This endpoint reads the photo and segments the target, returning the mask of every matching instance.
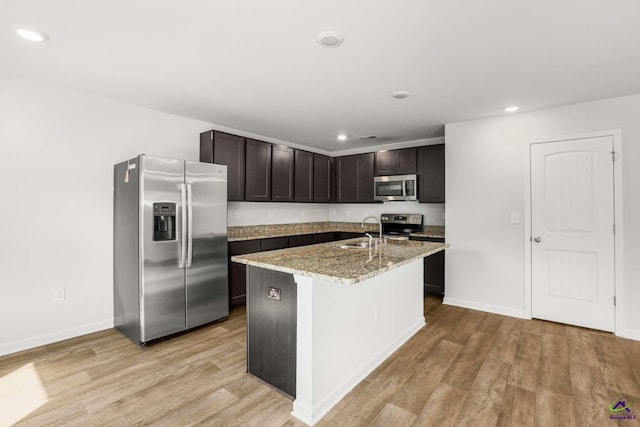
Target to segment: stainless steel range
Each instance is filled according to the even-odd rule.
[[[423,225],[423,214],[382,214],[381,217],[382,232],[384,237],[388,239],[408,240],[411,233],[422,231]]]

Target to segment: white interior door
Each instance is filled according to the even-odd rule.
[[[598,137],[565,141],[531,144],[532,269],[532,316],[537,318],[608,331],[614,331],[614,200],[613,137]]]

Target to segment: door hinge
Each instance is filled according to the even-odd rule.
[[[611,152],[612,156],[612,159],[615,163],[615,151],[613,151]]]
[[[613,297],[614,306],[616,306],[616,296]]]
[[[617,233],[616,232],[616,226],[617,225],[613,224],[613,234]]]

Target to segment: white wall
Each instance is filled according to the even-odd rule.
[[[211,124],[170,115],[27,80],[0,75],[0,191],[4,206],[1,213],[0,266],[0,355],[112,326],[112,196],[113,164],[141,153],[197,160],[199,133],[211,128]],[[65,302],[53,302],[53,289],[66,288]]]
[[[622,306],[624,317],[620,331],[623,335],[640,339],[640,265],[640,189],[640,95],[635,95],[495,118],[448,124],[446,128],[446,222],[447,242],[451,244],[446,260],[447,298],[473,307],[515,315],[524,315],[524,260],[525,232],[523,223],[515,225],[510,223],[510,214],[515,211],[524,216],[526,175],[528,171],[528,149],[531,142],[557,139],[600,130],[622,129],[622,153],[617,158],[623,169],[623,234],[619,233],[617,238],[624,238],[624,273]]]
[[[336,221],[341,222],[359,222],[369,215],[379,215],[383,213],[420,213],[424,215],[424,224],[433,225],[444,225],[444,204],[421,204],[417,202],[390,202],[371,204],[325,204],[241,202],[229,202],[228,222],[229,226],[237,226],[267,224],[279,224],[309,222]]]

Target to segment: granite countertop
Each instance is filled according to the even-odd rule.
[[[372,232],[378,232],[378,225],[370,222],[366,223],[364,229],[359,222],[334,222],[329,221],[325,222],[294,223],[284,224],[263,225],[245,226],[236,226],[228,227],[228,242],[249,240],[296,235],[311,234],[329,232],[353,232],[357,233]],[[429,237],[444,238],[444,226],[439,226],[425,225],[422,232],[414,233],[411,236],[420,237]]]
[[[374,249],[341,249],[340,245],[365,241],[368,239],[357,238],[335,242],[235,256],[230,259],[235,262],[282,272],[301,275],[346,284],[354,284],[443,250],[450,245],[445,243],[410,241],[390,241]]]

